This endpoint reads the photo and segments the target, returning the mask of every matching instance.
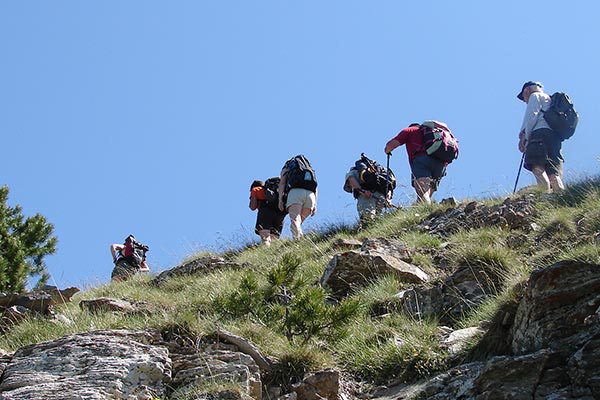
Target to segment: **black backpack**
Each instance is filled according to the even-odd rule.
[[[279,196],[278,191],[279,186],[280,182],[280,177],[273,177],[266,180],[264,184],[265,194],[265,205],[272,208],[278,209]]]
[[[368,158],[362,153],[360,159],[355,162],[355,168],[359,173],[359,183],[363,189],[384,194],[386,194],[386,189],[392,192],[392,194],[396,186],[396,179],[392,170],[390,168],[388,176],[388,170],[375,161]]]
[[[124,247],[121,253],[122,256],[125,261],[136,267],[140,267],[146,258],[146,252],[150,250],[148,246],[137,241],[133,236],[134,235],[129,235],[126,239],[124,243]]]
[[[542,110],[544,118],[552,130],[563,140],[569,139],[574,133],[579,120],[579,116],[572,102],[566,93],[556,92],[551,97],[550,107],[545,111]]]
[[[302,188],[314,192],[316,192],[317,185],[316,174],[309,161],[302,155],[297,155],[286,162],[285,167],[288,171],[287,174],[286,193],[293,188]]]

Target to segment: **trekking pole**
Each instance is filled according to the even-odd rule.
[[[386,192],[385,194],[386,204],[393,206],[392,202],[391,204],[391,200],[392,199],[388,200],[389,186],[389,178],[390,170],[389,166],[391,153],[387,153],[386,168]]]
[[[524,161],[525,153],[523,153],[523,155],[521,159],[520,164],[518,171],[518,172],[515,183],[513,191],[513,195],[516,192],[517,186],[519,179],[521,171]]]

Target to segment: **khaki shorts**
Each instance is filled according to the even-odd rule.
[[[288,193],[286,205],[286,208],[294,204],[301,204],[303,209],[314,209],[316,205],[316,197],[315,193],[305,189],[299,188],[292,188]]]

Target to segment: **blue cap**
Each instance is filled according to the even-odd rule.
[[[543,88],[543,86],[540,82],[532,81],[526,81],[528,82],[524,83],[521,90],[517,96],[518,99],[523,101],[524,100],[523,96],[523,92],[527,87],[532,86],[537,86],[541,88]]]

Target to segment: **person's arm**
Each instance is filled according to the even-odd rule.
[[[348,184],[352,188],[352,192],[355,199],[357,199],[361,193],[362,194],[366,197],[369,198],[373,195],[370,191],[361,189],[361,187],[358,181],[354,175],[349,175],[347,179]]]
[[[256,197],[251,196],[250,198],[249,207],[252,211],[255,211],[258,207],[258,201]]]
[[[315,204],[311,211],[311,216],[314,216],[316,214],[317,210],[318,193],[318,189],[315,189]]]
[[[528,140],[531,133],[538,120],[542,107],[541,97],[539,93],[532,93],[529,97],[526,110],[523,121],[521,130],[524,134],[525,140]]]
[[[406,143],[407,140],[410,133],[414,131],[419,129],[419,127],[407,127],[401,131],[398,135],[389,141],[387,143],[384,150],[385,154],[390,154],[396,148]]]
[[[117,252],[120,252],[124,247],[124,245],[118,244],[111,244],[110,249],[113,260],[114,263],[117,259]]]

